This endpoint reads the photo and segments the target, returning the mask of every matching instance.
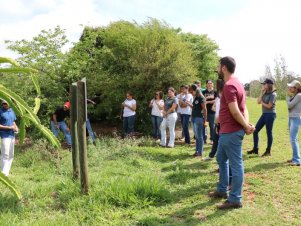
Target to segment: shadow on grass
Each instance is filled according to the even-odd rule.
[[[178,163],[176,162],[172,165],[165,167],[162,168],[162,172],[164,172],[173,171],[178,169],[191,170],[199,170],[208,169],[211,163],[203,161],[198,161],[200,162],[196,162],[189,164],[184,165],[183,163]]]
[[[173,201],[175,203],[187,198],[200,194],[205,195],[203,194],[207,195],[209,190],[215,190],[216,184],[216,182],[208,182],[204,183],[200,182],[200,184],[189,188],[187,189],[182,189],[171,193],[172,197],[174,197]]]
[[[148,217],[142,220],[137,224],[141,226],[169,225],[188,225],[192,226],[199,225],[203,222],[205,222],[209,219],[220,217],[227,213],[227,211],[222,211],[216,210],[214,213],[207,216],[201,213],[203,209],[216,204],[220,200],[208,200],[199,204],[181,209],[172,213],[168,216],[164,218],[152,217]]]
[[[17,213],[20,212],[22,203],[19,201],[13,196],[3,196],[1,193],[0,196],[0,213],[9,211],[13,213]]]
[[[274,162],[269,162],[267,163],[261,163],[249,168],[245,168],[245,172],[255,172],[266,171],[275,169],[279,167],[283,167],[284,165],[285,164],[280,162],[272,163]]]
[[[152,159],[151,160],[163,163],[172,162],[178,160],[185,160],[191,158],[191,155],[188,153],[181,153],[177,154],[169,153],[156,152],[144,151],[140,151],[140,154],[143,156],[147,155],[148,156]]]
[[[181,170],[180,171],[174,172],[169,175],[168,175],[166,179],[171,183],[176,184],[186,184],[189,180],[194,179],[201,176],[199,172],[192,172]]]

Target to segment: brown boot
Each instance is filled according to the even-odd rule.
[[[266,150],[264,154],[263,153],[262,157],[271,156],[270,150]]]
[[[240,202],[229,202],[227,199],[223,204],[217,205],[217,208],[223,210],[229,209],[242,208],[242,203]]]
[[[253,148],[252,150],[248,151],[247,150],[247,154],[257,154],[258,156],[258,148]]]

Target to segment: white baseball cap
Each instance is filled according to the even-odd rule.
[[[288,87],[296,87],[296,85],[299,87],[301,86],[301,83],[297,80],[293,80],[292,82],[287,84]],[[297,84],[298,84],[299,85],[297,85]]]

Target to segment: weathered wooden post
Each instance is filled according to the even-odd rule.
[[[79,175],[79,148],[78,144],[77,123],[77,110],[78,112],[77,103],[77,94],[78,92],[77,83],[72,83],[71,88],[70,86],[71,94],[71,127],[72,147],[72,153],[73,173],[73,178],[74,180],[78,179]]]
[[[89,190],[88,174],[87,157],[87,150],[86,131],[87,109],[86,79],[85,78],[78,82],[77,83],[77,88],[78,92],[77,99],[77,105],[78,109],[77,114],[77,119],[78,141],[79,153],[80,169],[80,175],[82,191],[87,194]]]

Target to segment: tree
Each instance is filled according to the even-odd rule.
[[[65,55],[63,51],[64,46],[68,43],[64,30],[58,26],[53,29],[43,30],[36,36],[29,40],[10,41],[6,39],[7,48],[19,54],[19,57],[15,60],[23,67],[28,67],[37,69],[40,73],[36,80],[42,85],[40,86],[41,92],[41,109],[39,115],[44,117],[50,113],[52,113],[55,108],[68,98],[68,93],[66,91],[70,84],[68,79],[62,76],[61,67],[65,59]],[[2,83],[14,90],[19,90],[21,96],[26,97],[29,103],[33,103],[34,101],[32,94],[35,89],[30,77],[28,76],[23,76],[21,81],[18,74],[12,75],[8,75],[4,74],[2,77]],[[51,101],[49,101],[48,97],[52,97]]]
[[[206,80],[210,79],[212,80],[216,80],[217,78],[216,68],[217,68],[219,57],[217,53],[219,49],[218,45],[206,35],[201,35],[189,33],[183,33],[182,36],[184,41],[187,42],[192,50],[194,59],[197,69],[197,77],[201,80],[202,84],[205,84]]]
[[[106,27],[92,28],[86,27],[83,32],[79,42],[70,51],[63,69],[67,77],[87,77],[87,86],[91,99],[95,94],[99,96],[100,105],[96,111],[98,115],[102,115],[107,119],[114,119],[120,112],[120,106],[125,97],[125,93],[130,90],[133,92],[138,104],[137,113],[139,125],[141,130],[147,130],[149,118],[147,114],[148,103],[153,97],[154,91],[159,90],[166,91],[169,86],[173,86],[177,89],[181,84],[191,84],[196,78],[198,72],[192,50],[188,42],[184,41],[181,35],[174,29],[164,22],[161,22],[155,19],[151,19],[140,25],[134,22],[120,21],[113,23]]]

